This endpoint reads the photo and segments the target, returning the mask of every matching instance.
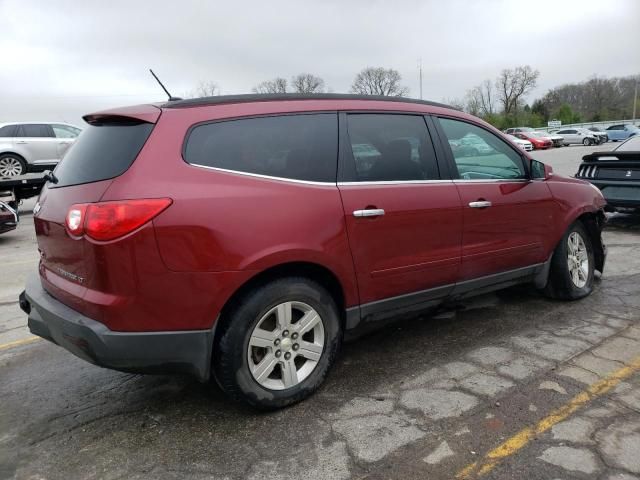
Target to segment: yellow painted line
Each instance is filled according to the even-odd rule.
[[[31,337],[6,343],[4,344],[0,344],[0,351],[3,350],[24,345],[25,345],[39,341],[42,338],[38,337],[34,336],[35,337]]]
[[[518,452],[537,436],[545,432],[558,423],[564,420],[569,416],[595,398],[608,392],[629,376],[640,370],[640,357],[636,357],[632,362],[616,371],[599,381],[591,385],[584,391],[576,395],[566,404],[553,411],[533,426],[526,427],[489,452],[480,460],[469,465],[457,473],[456,479],[461,480],[480,477],[491,471],[504,459]]]

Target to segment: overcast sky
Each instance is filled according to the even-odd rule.
[[[320,75],[334,92],[348,92],[355,73],[367,66],[385,66],[399,70],[413,97],[419,97],[418,58],[422,58],[424,77],[424,98],[437,101],[463,97],[466,90],[486,78],[494,78],[501,69],[527,64],[541,71],[538,87],[529,101],[560,84],[585,80],[592,76],[620,76],[640,74],[640,0],[538,0],[526,2],[517,0],[363,1],[233,1],[39,0],[0,0],[1,33],[0,38],[0,120],[63,120],[81,124],[81,114],[115,106],[165,100],[164,96],[146,69],[152,67],[174,95],[183,96],[204,79],[218,82],[223,94],[248,93],[258,82],[278,76],[288,78],[301,71]]]

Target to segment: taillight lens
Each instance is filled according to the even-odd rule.
[[[124,200],[78,205],[72,206],[67,216],[67,228],[71,234],[77,236],[82,234],[99,241],[107,241],[116,239],[132,232],[152,219],[168,207],[173,201],[168,198],[154,199]],[[79,227],[74,231],[71,227],[76,225],[79,216]]]
[[[66,216],[66,225],[67,229],[71,235],[76,236],[81,236],[84,232],[84,220],[87,204],[79,204],[71,206]]]

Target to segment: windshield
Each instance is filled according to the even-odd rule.
[[[640,151],[640,135],[631,137],[614,149],[614,151]]]

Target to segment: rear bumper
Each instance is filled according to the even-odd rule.
[[[204,382],[209,378],[214,330],[151,332],[117,332],[110,330],[103,324],[87,317],[61,303],[46,292],[41,284],[37,270],[28,277],[25,291],[20,296],[20,306],[28,315],[28,325],[31,332],[66,349],[75,355],[93,364],[121,371],[140,373],[180,373],[192,375]]]
[[[587,180],[600,189],[609,206],[615,207],[632,208],[640,208],[640,181],[591,180]]]

